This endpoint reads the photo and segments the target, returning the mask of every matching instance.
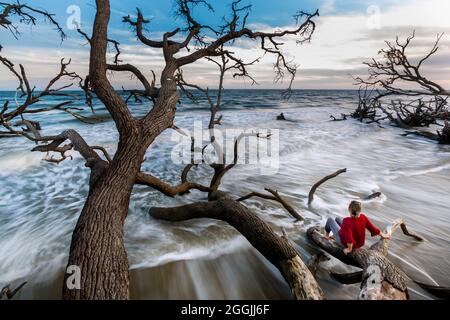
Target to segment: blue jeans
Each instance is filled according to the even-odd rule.
[[[343,246],[343,245],[339,236],[340,225],[342,224],[342,218],[338,217],[334,218],[336,219],[330,218],[328,218],[325,227],[325,231],[328,233],[332,232],[335,238],[335,240],[338,244],[339,245]]]

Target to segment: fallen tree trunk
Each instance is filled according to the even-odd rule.
[[[271,227],[245,206],[238,202],[229,198],[220,197],[216,200],[207,202],[199,202],[178,207],[170,208],[151,208],[149,214],[155,218],[170,221],[182,221],[200,218],[208,218],[221,220],[226,222],[235,228],[267,259],[276,266],[288,283],[295,298],[299,299],[320,300],[324,298],[323,293],[313,276],[290,243],[285,237],[280,237],[273,231]]]
[[[350,283],[356,279],[361,281],[361,289],[358,298],[365,300],[404,300],[408,299],[408,291],[406,283],[408,276],[387,258],[390,239],[382,239],[377,242],[368,249],[362,248],[355,250],[349,254],[345,255],[342,247],[337,244],[334,240],[329,240],[325,239],[323,231],[318,227],[310,227],[307,232],[308,238],[323,250],[345,263],[363,269],[361,274],[357,272],[347,275],[336,275],[340,278]],[[408,231],[403,220],[400,219],[394,222],[393,226],[386,232],[391,235],[400,227],[406,235],[414,237],[417,240],[423,240],[421,237]]]

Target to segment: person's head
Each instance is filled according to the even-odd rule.
[[[359,217],[360,214],[362,210],[362,206],[361,202],[354,200],[350,202],[348,209],[351,216],[352,217]]]

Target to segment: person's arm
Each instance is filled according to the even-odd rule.
[[[382,232],[365,216],[364,215],[366,222],[366,227],[369,231],[370,232],[372,237],[377,236],[375,235],[380,235],[381,238],[385,239],[389,239],[390,237],[389,235]]]
[[[368,218],[364,215],[366,227],[369,231],[370,232],[372,237],[373,237],[380,234],[381,232]]]
[[[354,241],[352,231],[350,227],[345,223],[344,222],[341,226],[342,235],[340,232],[340,237],[342,244],[346,245],[347,247],[343,250],[345,254],[349,254],[353,249],[353,245]]]
[[[343,250],[346,255],[352,252],[353,248],[353,243],[347,243],[347,248],[346,248]]]

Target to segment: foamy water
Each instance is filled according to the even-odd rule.
[[[402,130],[390,127],[380,128],[376,125],[365,125],[353,120],[338,122],[329,121],[330,114],[338,115],[352,109],[357,98],[354,91],[297,91],[289,102],[283,101],[279,91],[229,91],[224,98],[223,127],[280,129],[280,168],[278,174],[265,174],[255,165],[238,165],[224,178],[223,189],[237,195],[242,195],[252,190],[263,191],[265,187],[277,189],[291,201],[305,218],[305,222],[297,223],[281,208],[275,204],[256,199],[245,202],[279,232],[284,228],[306,262],[315,249],[304,237],[308,226],[324,222],[329,215],[345,216],[348,202],[378,191],[384,195],[365,203],[365,213],[382,228],[398,218],[404,218],[409,228],[425,237],[426,241],[420,244],[398,232],[392,244],[391,258],[410,275],[423,282],[447,286],[450,270],[449,234],[450,220],[450,148],[418,137],[401,137]],[[125,241],[132,271],[132,298],[289,298],[289,290],[274,267],[252,249],[245,239],[226,223],[205,219],[176,223],[158,221],[149,217],[148,210],[153,206],[173,206],[204,199],[205,195],[196,191],[188,195],[171,199],[149,188],[138,186],[134,191],[125,228]],[[21,138],[0,139],[0,285],[29,281],[18,298],[60,297],[61,275],[66,262],[72,232],[87,193],[88,171],[75,153],[74,160],[55,165],[41,161],[43,154],[29,152],[33,144]],[[117,135],[112,123],[108,120],[96,125],[81,124],[64,115],[53,114],[49,117],[37,116],[46,132],[56,133],[65,128],[75,128],[93,145],[103,145],[113,153]],[[181,167],[170,162],[170,154],[174,145],[170,138],[173,133],[165,132],[149,150],[143,169],[173,183],[178,183]],[[355,299],[359,286],[343,286],[330,279],[327,270],[342,271],[352,270],[334,259],[324,263],[318,276],[328,298]],[[181,104],[175,123],[182,127],[190,127],[195,120],[206,122],[209,115],[203,105]],[[328,182],[317,191],[313,205],[309,210],[306,203],[309,189],[316,180],[341,168],[347,168],[348,172]],[[206,183],[211,174],[209,169],[200,167],[192,170],[191,180]],[[432,297],[413,285],[412,298],[423,299]],[[133,105],[133,113],[143,114],[149,106]],[[285,122],[274,120],[281,111],[291,121]]]

